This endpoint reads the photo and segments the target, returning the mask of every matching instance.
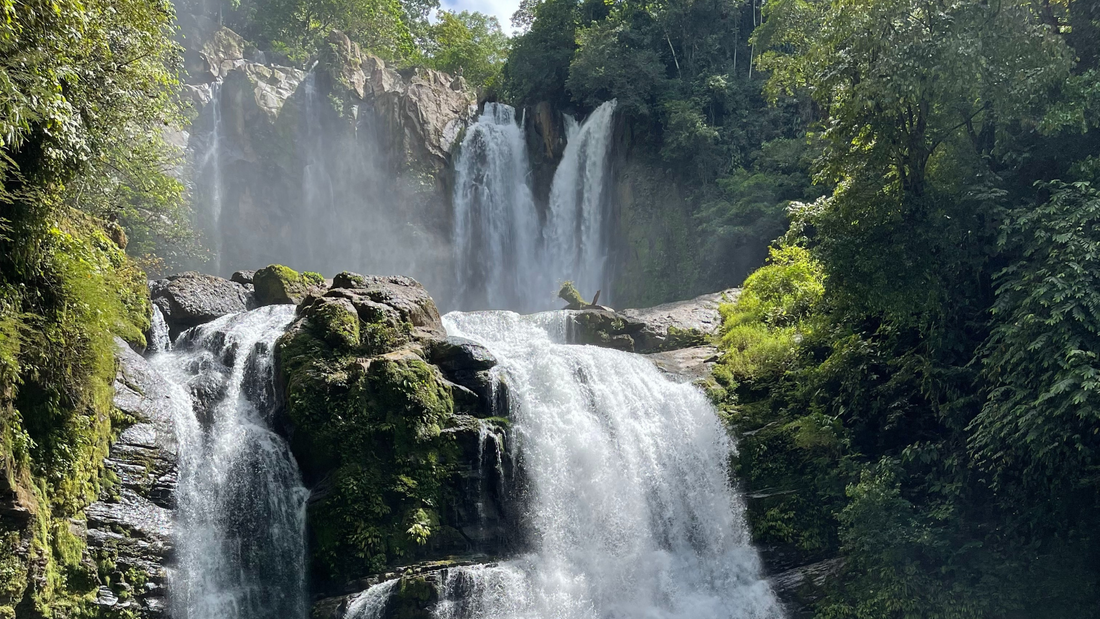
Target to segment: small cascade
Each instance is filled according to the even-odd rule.
[[[443,318],[449,334],[476,340],[493,352],[509,391],[512,448],[528,484],[523,525],[529,539],[528,554],[497,564],[453,568],[446,572],[441,601],[433,608],[436,619],[615,619],[639,617],[653,619],[780,619],[784,612],[764,578],[744,520],[744,505],[731,486],[728,467],[734,446],[711,404],[697,387],[671,381],[644,357],[607,349],[565,344],[571,313],[555,312],[525,317],[507,312],[450,313]]]
[[[266,619],[271,617],[305,619],[307,612],[305,585],[305,504],[307,493],[286,442],[272,431],[270,417],[275,407],[274,374],[274,343],[294,317],[295,306],[272,306],[220,318],[181,334],[173,351],[156,354],[150,362],[173,383],[174,418],[179,446],[179,466],[177,496],[177,571],[169,582],[171,614],[174,619]]]
[[[529,183],[530,171],[522,127],[517,124],[514,108],[501,104],[488,102],[477,122],[466,131],[455,166],[454,213],[453,239],[458,287],[456,305],[467,309],[506,308],[521,310],[543,309],[545,304],[541,302],[548,292],[542,267],[537,260],[536,249],[539,245],[538,217]]]
[[[155,303],[153,305],[147,351],[149,353],[154,353],[163,352],[171,350],[172,344],[168,325],[160,308]]]
[[[556,170],[552,183],[545,234],[545,257],[542,263],[555,283],[570,279],[585,295],[593,295],[598,289],[608,290],[605,279],[605,266],[607,259],[607,232],[604,226],[608,216],[606,184],[612,133],[612,122],[616,101],[602,103],[581,125],[566,115],[567,142],[562,159]],[[604,301],[611,300],[605,294]]]
[[[344,615],[344,619],[381,619],[384,615],[390,596],[399,580],[392,579],[372,586],[352,599]]]

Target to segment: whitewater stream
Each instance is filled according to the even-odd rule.
[[[603,103],[581,123],[566,114],[566,144],[561,161],[555,171],[547,207],[540,216],[530,185],[531,173],[522,123],[511,106],[487,102],[481,116],[465,135],[455,163],[454,218],[453,240],[455,257],[456,306],[465,309],[508,309],[526,312],[544,310],[557,305],[555,294],[562,281],[571,280],[589,296],[606,287],[605,275],[608,242],[604,222],[608,219],[607,181],[615,101]]]
[[[179,450],[177,512],[176,569],[170,580],[170,606],[173,619],[304,619],[307,615],[305,547],[305,502],[308,495],[286,442],[271,429],[271,414],[274,409],[274,343],[294,317],[295,306],[279,305],[226,316],[181,334],[170,351],[156,353],[150,361],[172,384],[171,398]]]
[[[555,312],[524,316],[508,312],[449,313],[444,319],[448,332],[484,344],[497,358],[496,379],[507,385],[509,410],[496,412],[512,417],[512,452],[530,481],[524,517],[529,553],[500,563],[447,570],[442,600],[433,611],[436,619],[758,619],[783,617],[781,607],[764,579],[744,519],[744,506],[730,484],[728,466],[734,445],[704,394],[693,386],[672,381],[644,357],[603,348],[568,345],[569,313]],[[346,619],[379,619],[394,581],[365,590],[349,607]]]

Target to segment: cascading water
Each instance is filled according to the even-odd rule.
[[[399,581],[396,578],[374,585],[351,599],[344,615],[345,619],[381,619],[384,615],[389,598]]]
[[[603,103],[581,125],[567,115],[567,145],[553,180],[545,225],[541,225],[529,183],[530,171],[522,127],[517,124],[513,107],[489,102],[478,122],[467,131],[456,164],[453,242],[459,291],[456,305],[465,309],[510,309],[518,311],[540,311],[554,306],[557,284],[570,279],[587,295],[605,287],[604,274],[607,253],[605,225],[607,214],[605,191],[615,101]]]
[[[228,163],[225,156],[224,124],[222,118],[221,84],[217,83],[212,86],[210,102],[202,109],[203,116],[197,124],[201,126],[205,125],[206,130],[198,135],[192,163],[196,189],[195,203],[199,208],[199,225],[213,242],[213,265],[215,272],[221,272],[222,238],[220,231],[225,199],[225,186],[223,172]]]
[[[744,520],[744,506],[729,484],[728,467],[733,445],[709,401],[695,386],[672,382],[643,357],[597,347],[565,345],[570,313],[556,312],[524,317],[508,312],[450,313],[443,318],[449,333],[477,341],[488,347],[501,364],[494,370],[508,388],[515,454],[530,483],[524,521],[531,535],[529,554],[503,563],[447,570],[442,600],[433,613],[439,619],[775,619],[784,613],[762,575]]]
[[[151,319],[151,324],[149,334],[147,352],[152,353],[164,352],[171,350],[172,345],[170,335],[169,328],[160,307],[154,304]]]
[[[330,249],[330,237],[358,222],[342,221],[342,229],[338,225],[333,182],[324,158],[326,150],[326,136],[321,123],[322,105],[327,105],[316,87],[316,72],[310,71],[302,81],[303,109],[300,130],[299,145],[304,166],[302,172],[302,204],[299,213],[299,228],[306,237],[302,246],[305,254],[303,264],[309,268],[321,268],[325,262],[324,257]],[[342,246],[346,252],[356,247],[355,242]]]
[[[605,288],[605,265],[607,258],[607,243],[604,223],[607,218],[605,189],[612,132],[612,122],[616,101],[602,103],[580,126],[567,115],[567,145],[552,181],[545,235],[545,259],[542,264],[556,281],[571,280],[587,296]],[[603,295],[605,302],[610,300],[608,295]]]
[[[177,499],[177,570],[170,581],[171,608],[174,619],[305,619],[307,612],[305,585],[305,503],[308,493],[302,485],[298,468],[284,440],[269,428],[275,403],[273,357],[275,341],[294,317],[295,306],[272,306],[221,318],[180,335],[172,352],[159,353],[151,361],[173,384],[179,459]]]
[[[517,125],[514,108],[503,104],[487,103],[476,124],[469,128],[461,144],[461,150],[455,165],[454,218],[453,239],[458,287],[457,306],[470,309],[511,308],[522,311],[544,308],[542,302],[548,293],[544,275],[535,253],[539,243],[538,216],[529,184],[530,171],[522,127]]]

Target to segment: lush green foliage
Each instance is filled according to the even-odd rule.
[[[242,30],[243,35],[255,38],[260,45],[285,54],[295,60],[303,61],[318,50],[332,30],[341,30],[368,52],[379,56],[386,60],[402,60],[415,55],[416,45],[402,3],[397,0],[328,0],[319,2],[314,0],[255,0],[248,5],[251,10]]]
[[[491,89],[495,87],[509,48],[509,43],[496,18],[479,13],[440,11],[437,15],[437,22],[428,29],[429,42],[427,53],[429,66],[452,74],[461,75],[473,86],[482,89]]]
[[[793,98],[771,107],[760,92],[765,75],[752,70],[750,60],[754,52],[749,36],[760,17],[757,7],[739,0],[706,0],[675,2],[546,0],[524,5],[518,17],[530,28],[515,40],[503,74],[503,93],[514,102],[528,105],[546,101],[558,109],[588,111],[604,101],[616,99],[630,139],[616,150],[668,176],[656,184],[676,186],[681,195],[661,195],[649,209],[642,196],[647,179],[630,178],[633,168],[619,171],[626,182],[637,186],[636,211],[626,225],[641,227],[638,240],[627,240],[637,259],[637,271],[622,274],[626,290],[612,290],[614,298],[635,303],[658,302],[736,283],[765,258],[767,243],[784,231],[786,205],[791,200],[813,200],[823,192],[810,183],[810,166],[820,147],[803,133],[801,110]],[[659,273],[669,261],[676,261],[676,284],[669,291],[655,281],[670,277]],[[654,247],[655,239],[667,235],[666,248]],[[685,204],[682,215],[668,202]]]
[[[159,131],[179,117],[173,102],[177,53],[171,40],[173,12],[169,2],[3,2],[0,24],[0,469],[11,496],[29,515],[27,521],[5,520],[0,527],[4,558],[0,582],[0,616],[11,616],[14,605],[35,616],[76,616],[90,611],[97,579],[81,565],[83,542],[69,531],[69,523],[99,491],[102,462],[117,421],[112,419],[111,393],[115,369],[115,335],[143,346],[149,311],[145,275],[130,262],[119,247],[125,237],[117,223],[106,227],[69,206],[112,218],[129,227],[142,254],[175,242],[165,233],[185,219],[181,186],[169,178]]]
[[[343,32],[362,49],[400,67],[426,66],[462,76],[475,88],[491,89],[495,86],[509,48],[509,41],[495,18],[478,12],[441,10],[437,0],[214,0],[225,24],[262,49],[295,64],[302,65],[324,50],[325,40],[334,29]],[[214,12],[203,0],[184,0],[185,10],[208,15]]]
[[[1095,274],[1100,231],[1094,166],[1100,147],[1087,133],[1096,127],[1094,38],[1072,36],[1096,28],[1098,17],[1088,2],[933,3],[920,0],[861,0],[853,2],[782,0],[766,4],[765,24],[754,33],[771,96],[806,94],[821,111],[816,180],[832,189],[826,196],[793,210],[793,227],[777,251],[803,253],[819,271],[777,268],[778,259],[745,282],[748,298],[724,309],[727,355],[718,372],[731,423],[746,433],[737,466],[745,482],[761,496],[749,505],[758,540],[813,558],[843,555],[846,566],[815,607],[820,617],[1089,617],[1100,602],[1096,417],[1100,340]],[[823,283],[811,303],[795,304],[782,291],[804,290],[810,281]]]

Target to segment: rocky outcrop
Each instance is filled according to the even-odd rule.
[[[709,345],[702,345],[656,353],[646,355],[660,370],[682,381],[700,384],[705,384],[710,380],[713,369],[721,354],[717,347]]]
[[[496,554],[508,545],[517,516],[506,497],[516,476],[505,453],[505,421],[495,417],[491,371],[497,362],[487,350],[470,341],[447,337],[433,300],[419,283],[407,277],[364,276],[345,272],[334,277],[330,288],[309,295],[300,306],[298,317],[278,343],[276,357],[291,445],[312,493],[309,516],[314,583],[323,591],[339,591],[345,582],[382,571],[395,562],[476,552]]]
[[[720,303],[736,301],[741,289],[730,289],[723,291],[699,296],[693,299],[669,303],[647,308],[622,310],[621,313],[628,322],[643,324],[642,329],[638,332],[636,345],[638,352],[649,352],[678,349],[701,344],[717,333],[722,321],[717,309]]]
[[[665,304],[647,308],[617,311],[609,308],[593,306],[573,313],[570,343],[597,345],[635,353],[659,353],[699,347],[708,347],[710,351],[700,351],[692,355],[667,355],[655,358],[665,368],[680,368],[690,373],[707,373],[696,361],[703,363],[715,354],[715,350],[706,346],[718,331],[722,321],[717,308],[720,303],[735,301],[740,292],[739,288],[700,296],[690,300]]]
[[[784,602],[791,617],[795,619],[808,619],[814,616],[813,605],[825,598],[826,588],[831,584],[836,584],[844,568],[844,558],[833,558],[792,568],[772,576],[769,580],[775,592]]]
[[[167,565],[172,549],[172,518],[177,470],[177,454],[168,382],[141,357],[119,339],[118,346],[119,371],[115,382],[114,404],[127,418],[128,424],[111,447],[109,457],[105,460],[106,480],[98,500],[85,509],[86,521],[73,523],[87,537],[89,561],[94,561],[107,578],[101,583],[95,603],[105,612],[128,612],[140,617],[167,617]]]
[[[383,146],[391,152],[402,154],[404,165],[416,168],[428,167],[438,172],[449,167],[449,156],[461,131],[472,118],[476,99],[462,78],[429,69],[418,68],[407,80],[378,58],[361,52],[358,46],[342,33],[334,32],[329,37],[330,48],[323,69],[333,84],[343,87],[352,98],[367,103],[381,123]]]
[[[225,315],[253,309],[256,305],[252,288],[248,285],[197,272],[187,272],[150,282],[150,295],[154,304],[160,309],[173,337],[182,331]]]

